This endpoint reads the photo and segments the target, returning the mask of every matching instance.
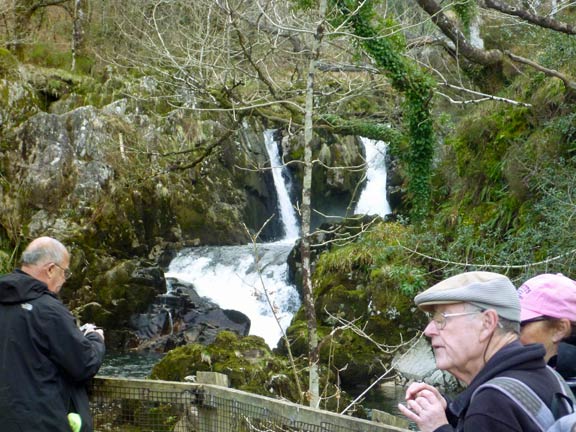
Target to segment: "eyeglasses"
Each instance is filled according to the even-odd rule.
[[[64,277],[65,279],[69,279],[72,275],[72,273],[70,269],[68,268],[64,268],[58,264],[54,262],[53,263],[53,264],[62,270],[64,274]]]
[[[465,312],[457,313],[449,313],[437,312],[433,314],[428,314],[430,321],[433,321],[437,329],[438,330],[442,330],[446,327],[447,319],[453,317],[461,316],[470,315],[483,312],[478,310],[476,311]]]
[[[547,321],[553,318],[546,316],[540,316],[531,319],[525,320],[520,322],[520,326],[521,328],[527,325],[528,324],[536,322]]]

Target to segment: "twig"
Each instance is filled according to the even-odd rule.
[[[481,99],[472,100],[464,101],[457,101],[453,100],[448,96],[439,92],[436,92],[439,94],[450,99],[452,103],[459,103],[464,104],[477,103],[482,102],[487,100],[491,100],[508,103],[513,105],[517,105],[527,107],[531,107],[532,105],[528,103],[516,101],[511,99],[501,97],[480,92],[463,87],[454,85],[447,82],[439,83],[440,86],[444,86],[452,89],[476,95],[481,97]]]
[[[486,264],[480,264],[457,262],[434,257],[422,253],[402,245],[398,241],[398,245],[404,249],[416,255],[434,261],[457,266],[467,267],[488,268],[511,269],[524,269],[534,267],[552,262],[563,258],[570,255],[576,254],[576,248],[560,255],[537,262],[519,265],[508,265]]]
[[[420,334],[416,336],[412,340],[416,339],[410,348],[404,353],[394,362],[390,366],[385,372],[372,383],[343,410],[340,414],[344,414],[347,410],[353,406],[369,391],[378,383],[389,374],[391,370],[393,370],[396,365],[402,359],[415,347],[417,343],[422,337],[424,333],[420,333]]]
[[[291,345],[286,333],[281,324],[275,307],[270,297],[262,276],[262,271],[259,264],[259,259],[257,239],[258,239],[262,231],[265,227],[275,216],[273,213],[264,223],[256,234],[252,235],[247,227],[244,223],[243,226],[250,237],[252,242],[254,253],[254,260],[258,276],[267,301],[275,320],[279,327],[282,333],[282,338],[284,339],[288,353],[290,364],[292,368],[299,396],[303,395],[303,393],[298,375],[294,358],[291,349]]]

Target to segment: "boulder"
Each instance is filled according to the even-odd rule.
[[[178,346],[194,343],[208,345],[214,342],[218,333],[225,330],[230,331],[240,336],[247,336],[250,330],[250,319],[242,313],[234,310],[224,310],[208,299],[198,295],[192,285],[173,279],[168,279],[170,291],[157,296],[146,312],[132,315],[131,320],[131,325],[135,332],[135,339],[131,344],[131,348],[138,351],[166,352]]]
[[[404,384],[413,381],[422,381],[438,388],[445,393],[453,392],[461,388],[460,384],[452,375],[447,372],[437,369],[433,353],[428,339],[422,337],[406,351],[395,356],[392,363],[396,372]]]

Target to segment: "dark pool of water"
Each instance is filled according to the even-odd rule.
[[[359,402],[369,411],[374,409],[386,412],[395,416],[405,419],[398,409],[398,403],[405,403],[405,388],[389,383],[382,385],[377,385],[368,391]],[[363,389],[359,389],[354,393],[354,397],[356,397],[363,393]],[[414,424],[410,424],[410,430],[417,430],[416,425]]]
[[[161,360],[162,356],[161,354],[127,353],[107,353],[103,363],[98,373],[101,376],[107,376],[129,378],[147,378],[155,364]]]

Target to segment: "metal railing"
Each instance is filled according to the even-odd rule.
[[[352,417],[315,409],[292,403],[215,385],[151,380],[102,377],[95,377],[90,390],[91,406],[95,432],[265,432],[362,432],[395,432],[408,430]]]

